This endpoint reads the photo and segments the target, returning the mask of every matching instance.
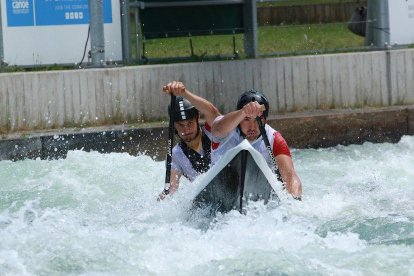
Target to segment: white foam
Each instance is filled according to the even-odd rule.
[[[381,272],[407,275],[414,270],[412,261],[414,257],[412,230],[414,226],[414,190],[412,170],[414,166],[414,138],[406,136],[397,144],[367,144],[314,150],[292,150],[295,167],[302,180],[304,194],[302,203],[285,196],[281,207],[260,202],[250,204],[246,216],[234,211],[209,220],[199,214],[189,215],[192,193],[196,193],[201,182],[195,183],[183,182],[178,192],[172,197],[159,203],[156,199],[164,184],[165,164],[146,156],[135,157],[120,153],[102,154],[95,152],[71,151],[65,160],[28,160],[16,162],[0,161],[0,274],[37,275],[41,274],[130,275],[163,275],[272,274],[302,274],[363,275]]]

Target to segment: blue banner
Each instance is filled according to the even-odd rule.
[[[47,26],[66,25],[89,24],[89,0],[7,0],[7,4],[8,26]],[[103,0],[103,5],[104,23],[112,23],[112,11],[111,0]]]
[[[29,26],[34,26],[33,0],[6,0],[6,7],[8,23],[8,27]]]

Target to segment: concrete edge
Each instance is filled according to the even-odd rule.
[[[282,133],[291,148],[313,148],[330,147],[338,145],[359,144],[366,142],[380,143],[385,142],[398,142],[403,135],[414,135],[414,106],[394,106],[396,107],[369,108],[354,110],[340,110],[301,112],[268,117],[268,124]],[[133,156],[144,154],[151,156],[155,160],[165,160],[167,135],[167,123],[163,122],[135,125],[123,125],[76,129],[55,130],[43,132],[23,132],[0,136],[0,160],[20,160],[28,158],[54,159],[66,157],[68,151],[73,150],[96,151],[103,153],[118,152],[126,152]]]

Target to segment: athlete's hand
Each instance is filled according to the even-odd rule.
[[[261,105],[257,102],[251,102],[243,106],[243,108],[241,109],[244,116],[247,117],[255,118],[258,116],[260,117],[265,109],[263,105]]]
[[[173,81],[163,86],[163,92],[167,94],[173,94],[176,96],[184,96],[186,92],[186,88],[184,84],[181,82],[177,81]]]

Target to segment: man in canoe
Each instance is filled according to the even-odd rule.
[[[212,147],[212,164],[214,164],[230,149],[236,146],[245,139],[249,141],[253,147],[263,155],[271,169],[273,169],[272,159],[266,146],[265,139],[267,138],[271,147],[271,151],[281,176],[283,182],[288,192],[296,199],[300,200],[302,193],[302,186],[301,181],[295,170],[289,148],[285,140],[279,132],[266,124],[266,120],[269,113],[269,102],[262,92],[251,90],[242,94],[238,100],[237,105],[237,110],[217,117],[214,121],[211,128],[213,136]],[[263,138],[256,117],[260,118],[266,134],[266,138]]]
[[[189,181],[193,181],[198,175],[205,172],[210,168],[211,162],[211,125],[216,117],[220,115],[218,109],[211,103],[203,98],[196,95],[189,91],[182,82],[173,81],[163,86],[163,92],[168,95],[174,94],[176,97],[176,103],[174,117],[175,132],[180,138],[178,144],[174,146],[172,153],[172,157],[170,179],[170,186],[168,190],[164,189],[164,191],[159,195],[159,199],[163,199],[168,194],[172,194],[178,189],[181,176],[186,177]],[[204,116],[206,123],[202,126],[199,121],[201,112]]]

